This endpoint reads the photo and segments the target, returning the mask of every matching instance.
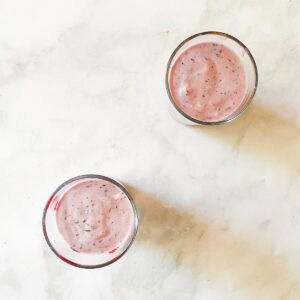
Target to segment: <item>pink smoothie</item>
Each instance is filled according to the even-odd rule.
[[[175,61],[171,67],[171,71],[169,79],[170,92],[175,103],[183,112],[193,118],[201,121],[212,122],[224,120],[236,113],[242,105],[246,91],[246,77],[244,68],[242,62],[234,52],[227,47],[221,44],[203,42],[192,46],[186,49]]]
[[[62,194],[56,214],[56,220],[59,231],[65,240],[74,251],[88,253],[104,253],[116,251],[120,246],[129,241],[132,236],[134,229],[134,212],[130,201],[124,192],[116,185],[108,181],[97,178],[88,178],[80,181],[74,184]]]

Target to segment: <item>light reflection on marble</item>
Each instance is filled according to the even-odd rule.
[[[266,1],[198,0],[176,1],[124,1],[68,0],[62,1],[13,0],[0,2],[0,164],[1,168],[0,235],[0,299],[119,299],[300,300],[300,200],[300,110],[299,106],[300,42],[300,1]],[[67,265],[56,258],[45,243],[41,229],[41,215],[47,197],[64,180],[83,173],[99,173],[117,178],[127,184],[135,199],[140,213],[140,229],[134,245],[122,259],[107,268],[95,270],[81,270]],[[227,32],[242,40],[252,51],[259,69],[259,87],[253,104],[243,117],[227,125],[215,127],[186,127],[173,120],[166,112],[167,96],[164,85],[164,75],[167,59],[178,43],[191,34],[207,30],[217,30]]]

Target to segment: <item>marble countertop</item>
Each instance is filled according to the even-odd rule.
[[[164,1],[137,1],[82,0],[22,1],[0,1],[0,156],[1,176],[0,227],[0,299],[118,299],[299,300],[300,296],[300,84],[300,0],[259,1],[208,0]],[[128,253],[116,263],[103,269],[85,270],[72,267],[58,259],[47,246],[42,233],[41,218],[45,202],[56,187],[70,177],[88,173],[103,174],[120,180],[127,185],[135,200],[140,214],[140,225],[137,239]],[[218,30],[234,35],[247,45],[256,59],[259,72],[259,87],[251,108],[240,118],[227,125],[211,127],[188,127],[176,122],[168,113],[165,105],[168,100],[164,85],[164,76],[167,60],[176,46],[189,35],[206,30]]]

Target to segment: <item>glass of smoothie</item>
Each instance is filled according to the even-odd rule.
[[[186,124],[195,125],[216,125],[229,122],[241,115],[249,105],[256,91],[258,80],[258,74],[256,64],[253,57],[248,49],[244,44],[234,37],[224,33],[211,31],[197,34],[190,37],[183,41],[173,52],[168,62],[165,80],[167,92],[171,103],[170,107],[172,115],[178,120]]]
[[[57,188],[51,196],[46,205],[44,211],[42,224],[45,238],[52,251],[60,258],[71,265],[83,268],[97,268],[105,266],[114,262],[120,258],[130,247],[137,233],[138,221],[137,209],[131,196],[122,184],[110,178],[99,175],[83,175],[71,179],[65,182]]]

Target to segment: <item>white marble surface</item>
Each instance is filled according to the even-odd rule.
[[[0,299],[119,299],[300,300],[300,295],[300,84],[300,0],[256,1],[197,0],[173,1],[51,0],[0,1],[0,156],[1,176],[0,227]],[[252,51],[259,68],[259,88],[252,106],[243,117],[227,125],[209,128],[183,126],[172,119],[164,109],[167,98],[164,86],[164,72],[169,55],[181,40],[192,34],[207,30],[217,30],[227,32],[241,39]],[[140,212],[140,229],[134,245],[121,260],[104,269],[84,270],[72,267],[57,259],[45,243],[41,228],[42,211],[48,197],[59,184],[70,177],[86,173],[104,174],[118,179],[129,185]]]

